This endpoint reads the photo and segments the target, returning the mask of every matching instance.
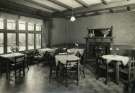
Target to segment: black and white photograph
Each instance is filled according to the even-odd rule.
[[[0,93],[135,93],[135,0],[0,0]]]

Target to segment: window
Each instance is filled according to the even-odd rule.
[[[34,34],[30,33],[28,35],[28,49],[34,49]]]
[[[36,22],[38,21],[34,19],[31,20],[33,21],[29,21],[29,17],[27,22],[26,18],[27,19],[28,18],[22,17],[21,16],[19,21],[17,17],[17,19],[13,19],[16,17],[13,18],[10,18],[10,16],[7,16],[7,18],[0,17],[0,54],[7,53],[15,51],[24,51],[28,49],[28,50],[31,49],[37,49],[41,48],[42,40],[41,41],[42,37],[41,33],[42,29],[42,25],[41,23],[43,22],[39,23],[34,23],[34,21]]]
[[[26,50],[26,34],[24,33],[19,33],[19,51],[23,51]]]
[[[16,34],[14,33],[7,33],[7,52],[11,52],[11,48],[16,46]]]
[[[36,48],[41,48],[41,34],[36,34]]]
[[[41,26],[42,25],[36,24],[36,31],[41,31]]]
[[[19,21],[19,30],[25,30],[26,28],[26,26],[25,21]]]
[[[4,19],[2,18],[0,18],[0,29],[4,29]]]
[[[28,23],[28,31],[34,31],[34,24],[32,23]]]
[[[15,30],[15,29],[16,25],[15,27],[16,23],[15,20],[7,20],[7,29],[10,30]]]
[[[0,33],[0,54],[4,53],[4,47],[3,46],[4,42],[3,38],[4,39],[3,33]]]

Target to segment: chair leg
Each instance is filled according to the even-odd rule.
[[[14,74],[15,72],[15,81],[17,77],[17,73],[16,68]]]
[[[85,71],[84,66],[82,72],[83,72],[83,76],[85,79]]]
[[[52,71],[50,67],[49,79],[49,83],[51,81],[52,75]]]

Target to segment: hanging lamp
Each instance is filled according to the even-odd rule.
[[[76,20],[75,16],[73,14],[73,8],[72,10],[72,14],[70,18],[70,21],[73,22]]]

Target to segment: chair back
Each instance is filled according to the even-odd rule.
[[[21,55],[23,56],[19,56],[15,57],[15,65],[20,65],[18,64],[23,65],[25,62],[25,55]]]
[[[129,70],[131,70],[135,69],[135,59],[133,58],[129,61],[128,66]]]
[[[66,64],[66,68],[68,68],[77,67],[78,69],[79,60],[67,60]]]

